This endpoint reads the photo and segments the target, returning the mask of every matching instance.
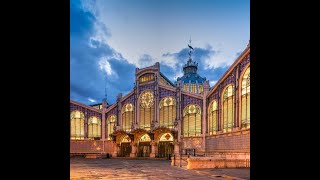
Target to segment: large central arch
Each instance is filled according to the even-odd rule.
[[[161,158],[165,158],[163,157],[169,158],[172,154],[174,149],[174,145],[173,144],[174,138],[172,134],[173,133],[167,132],[166,133],[162,133],[162,134],[163,135],[159,136],[158,147],[158,157]]]
[[[146,133],[147,134],[142,135],[139,140],[138,145],[138,152],[137,156],[140,157],[150,157],[151,149],[151,144],[150,146],[151,140],[150,136]]]
[[[132,150],[131,144],[131,140],[129,136],[127,135],[125,135],[122,139],[120,143],[120,156],[123,157],[129,157]]]

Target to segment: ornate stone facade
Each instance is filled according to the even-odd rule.
[[[141,69],[137,68],[135,73],[136,79],[135,87],[130,93],[123,97],[119,94],[117,102],[107,108],[98,109],[70,100],[70,112],[77,111],[84,113],[86,124],[89,117],[96,116],[102,120],[101,130],[102,134],[100,140],[89,140],[86,133],[84,140],[71,140],[70,153],[108,153],[114,156],[123,156],[134,157],[139,156],[160,157],[162,149],[173,148],[169,152],[178,156],[187,149],[195,149],[195,155],[207,155],[217,151],[221,152],[228,151],[243,151],[250,152],[250,129],[240,129],[241,119],[240,121],[239,98],[239,88],[240,78],[244,71],[250,64],[250,47],[249,45],[214,86],[210,88],[205,78],[200,77],[201,81],[196,80],[196,83],[201,82],[204,90],[199,93],[185,91],[182,83],[178,81],[175,85],[161,74],[159,62],[152,66]],[[222,96],[224,88],[230,84],[235,85],[235,96],[234,117],[235,122],[233,127],[232,132],[223,132],[219,130],[213,135],[208,134],[208,114],[207,110],[210,104],[213,100],[217,100],[219,112],[217,116],[219,127],[221,125],[223,116],[220,111],[222,108]],[[193,137],[181,137],[184,126],[183,117],[183,111],[189,105],[198,105],[201,110],[201,134]],[[140,103],[141,93],[146,91],[151,91],[152,95],[152,100],[148,97],[141,97],[149,100],[147,101],[154,106],[152,116],[151,128],[146,130],[139,127],[141,116]],[[121,129],[121,108],[130,102],[134,107],[134,114],[131,132],[126,132]],[[112,140],[107,140],[106,131],[106,121],[109,115],[113,115],[117,116]],[[174,98],[176,102],[172,108],[168,108],[168,112],[165,111],[160,117],[160,101],[166,97],[170,97]],[[174,117],[174,127],[168,128],[165,124],[159,128],[159,117],[167,118]],[[161,142],[160,137],[165,133],[169,133],[174,139],[170,142]],[[147,133],[150,138],[150,142],[140,142],[140,138]],[[131,139],[130,143],[122,140],[127,134]],[[149,112],[144,112],[144,116],[150,115]],[[87,128],[87,124],[83,127]]]

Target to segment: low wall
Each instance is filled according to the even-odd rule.
[[[244,130],[235,132],[230,133],[226,133],[217,135],[206,136],[206,153],[208,153],[216,151],[234,151],[232,150],[241,151],[250,151],[250,130]]]
[[[171,166],[180,166],[180,162],[181,164],[181,166],[187,166],[188,162],[187,161],[188,157],[186,156],[181,156],[181,158],[180,160],[180,156],[176,156],[175,158],[173,157],[171,157]]]
[[[107,154],[107,153],[111,154],[113,151],[113,142],[108,140],[107,141],[97,140],[71,140],[70,143],[70,154]]]
[[[237,168],[250,167],[250,159],[218,159],[207,157],[191,157],[187,159],[188,165],[187,164],[187,169],[192,169],[211,168]]]

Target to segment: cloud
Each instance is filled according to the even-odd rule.
[[[147,54],[143,54],[140,58],[138,62],[137,67],[142,68],[153,65],[156,61],[149,55]]]
[[[198,63],[198,74],[203,77],[205,77],[209,80],[214,81],[218,79],[229,66],[227,63],[221,63],[222,61],[216,62],[210,61],[214,59],[219,59],[219,51],[215,50],[209,45],[205,47],[195,47],[192,55],[192,59]],[[162,65],[161,71],[167,72],[163,73],[171,80],[175,82],[177,77],[181,77],[183,74],[183,70],[182,72],[183,67],[186,63],[189,58],[188,52],[189,50],[188,48],[184,48],[177,52],[168,52],[162,55],[161,63]]]
[[[213,87],[216,83],[218,81],[209,81],[210,87]]]
[[[108,32],[105,26],[99,23],[92,12],[84,9],[80,1],[71,1],[70,18],[71,22],[70,35],[70,98],[85,104],[91,104],[93,100],[100,103],[104,97],[105,91],[105,87],[107,87],[108,101],[110,103],[114,103],[119,92],[127,91],[131,91],[133,87],[135,66],[129,63],[122,55],[107,44],[105,39],[102,38],[108,38]],[[99,27],[101,31],[97,31],[97,27]],[[128,83],[129,81],[133,83]]]
[[[149,39],[141,34],[136,34],[132,31],[121,28],[116,30],[117,38],[113,39],[115,32],[111,33],[110,27],[105,17],[106,14],[100,6],[104,1],[74,0],[70,2],[70,98],[85,104],[90,104],[93,100],[100,103],[104,96],[106,87],[109,103],[115,103],[117,94],[121,92],[125,95],[133,90],[135,79],[135,67],[143,68],[152,65],[156,62],[160,62],[161,72],[173,82],[179,77],[183,75],[182,68],[188,59],[188,48],[184,48],[180,49],[173,46],[169,47],[168,40],[157,39],[153,36],[156,39]],[[199,63],[198,68],[198,74],[203,77],[206,77],[212,87],[215,84],[239,54],[240,52],[232,54],[224,48],[213,48],[211,45],[207,44],[200,47],[194,45],[194,53],[191,58]],[[126,34],[126,37],[134,38],[129,41],[120,34]],[[132,23],[128,19],[126,23]],[[131,20],[133,17],[128,16]]]
[[[98,102],[96,100],[89,98],[88,99],[89,101],[95,103],[93,102]]]

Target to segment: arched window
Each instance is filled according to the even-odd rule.
[[[234,86],[232,85],[230,85],[224,90],[223,95],[223,110],[222,108],[223,116],[223,132],[231,132],[234,124]]]
[[[115,120],[116,122],[116,116],[114,115],[110,115],[107,119],[107,130],[108,134],[107,135],[107,139],[109,140],[113,139],[109,136],[114,132]]]
[[[70,116],[70,120],[71,126],[70,124],[71,132],[71,139],[75,140],[84,139],[84,114],[82,112],[78,111],[73,111]]]
[[[248,67],[243,76],[241,86],[241,127],[244,128],[250,128],[250,67]]]
[[[128,132],[132,130],[131,129],[134,117],[134,108],[133,104],[130,103],[125,105],[122,108],[122,128],[123,130]]]
[[[93,116],[89,118],[88,123],[88,138],[91,139],[97,138],[101,138],[101,119],[94,116]]]
[[[200,136],[201,134],[201,110],[199,106],[197,105],[188,105],[188,106],[184,108],[183,115],[183,135],[184,137],[195,136]]]
[[[198,85],[198,93],[202,93],[203,91],[203,86],[202,85]]]
[[[218,105],[216,100],[213,100],[210,104],[208,111],[208,120],[209,118],[208,126],[209,134],[211,134],[209,135],[216,134],[218,130],[217,126],[218,128],[217,122],[218,124]]]
[[[154,97],[152,92],[150,91],[144,91],[140,96],[140,128],[147,130],[150,130],[151,121],[154,120]]]
[[[154,74],[152,73],[148,73],[143,75],[139,78],[139,82],[141,83],[150,81],[154,80]]]
[[[184,89],[185,91],[189,91],[189,85],[188,84],[184,84]]]
[[[197,92],[196,89],[196,84],[191,84],[191,91],[192,93],[196,93]]]
[[[159,124],[160,126],[164,126],[169,128],[173,128],[174,126],[174,122],[176,118],[176,102],[174,98],[170,97],[166,97],[162,99],[159,104]]]
[[[144,134],[143,137],[142,135],[139,141],[140,142],[150,142],[151,140],[150,136],[148,134]]]

